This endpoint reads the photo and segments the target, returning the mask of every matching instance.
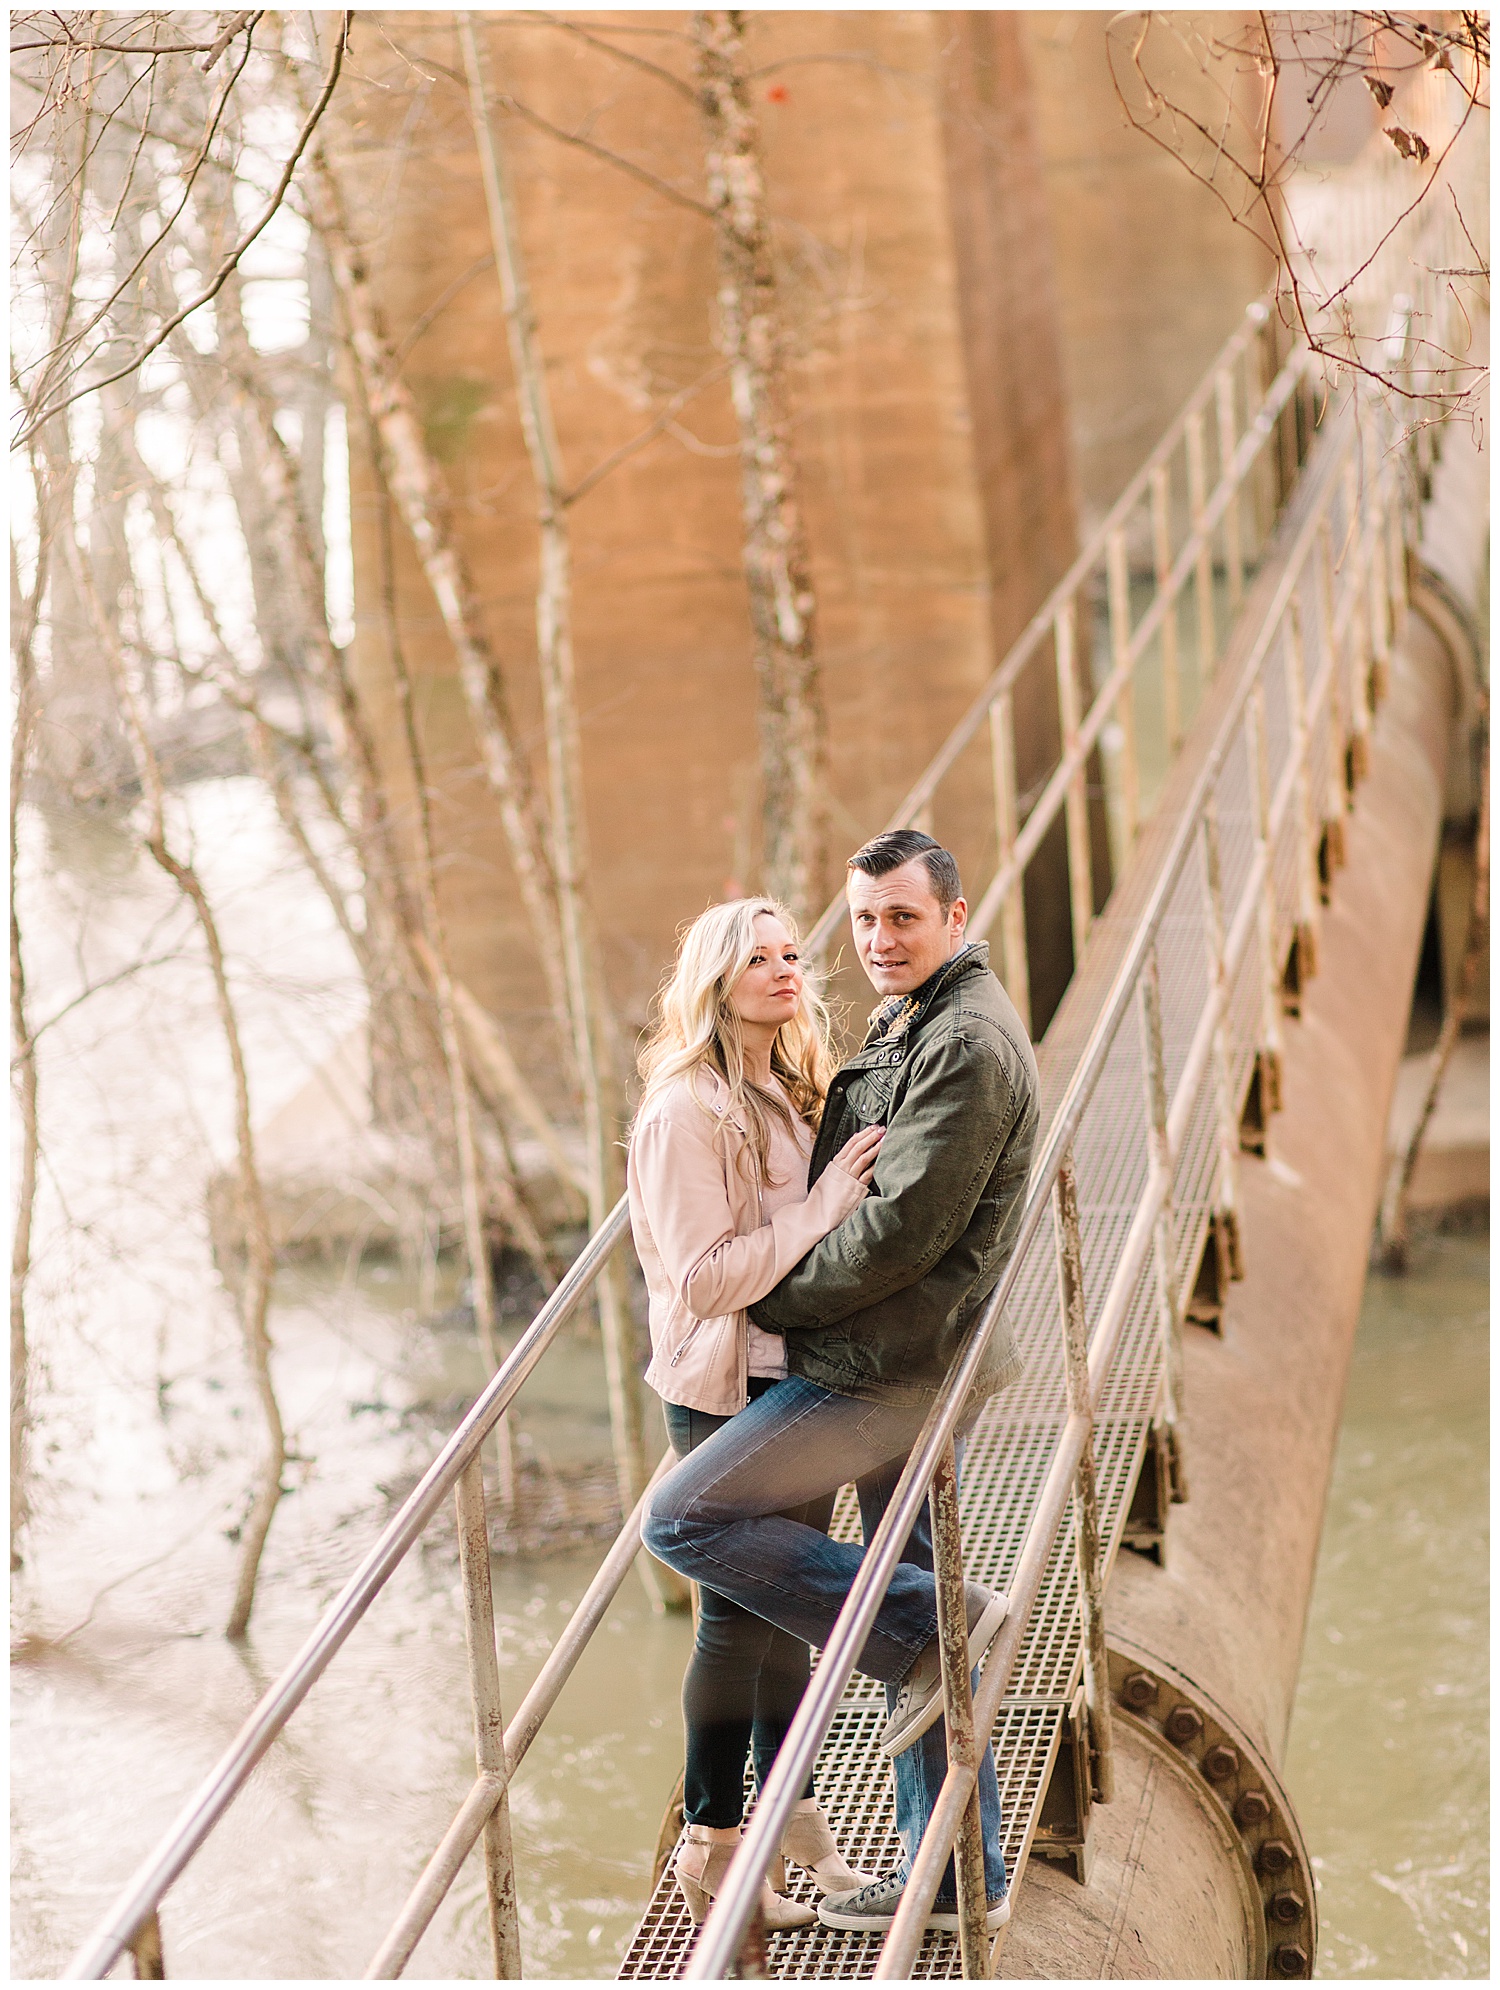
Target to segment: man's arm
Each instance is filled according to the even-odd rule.
[[[951,1035],[929,1053],[917,1052],[905,1093],[887,1131],[876,1166],[873,1192],[840,1226],[821,1241],[750,1312],[757,1324],[775,1331],[824,1328],[920,1281],[964,1231],[1026,1102],[997,1051],[984,1040]]]

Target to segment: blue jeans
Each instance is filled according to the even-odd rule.
[[[720,1828],[738,1826],[744,1813],[746,1751],[752,1755],[757,1789],[763,1786],[808,1682],[810,1661],[808,1645],[700,1583],[694,1648],[684,1681],[685,1762],[683,1812],[685,1822]],[[673,1449],[681,1459],[709,1440],[729,1419],[664,1401],[664,1419]],[[835,1502],[832,1494],[788,1515],[826,1532]],[[776,1385],[773,1379],[750,1377],[749,1398],[753,1402]],[[810,1773],[802,1795],[816,1795]]]
[[[871,1540],[926,1415],[926,1408],[866,1403],[794,1377],[778,1383],[685,1458],[656,1488],[644,1528],[645,1544],[660,1560],[809,1644],[824,1645],[858,1571],[864,1550],[786,1517],[786,1510],[810,1504],[852,1480],[856,1484],[865,1539]],[[925,1509],[907,1541],[858,1662],[860,1670],[888,1684],[887,1699],[937,1631],[929,1517]],[[896,1823],[909,1864],[947,1769],[941,1722],[895,1761]],[[988,1897],[995,1901],[1005,1892],[998,1786],[991,1751],[986,1746],[978,1777]],[[951,1859],[937,1897],[947,1905],[956,1897]]]

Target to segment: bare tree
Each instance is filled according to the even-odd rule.
[[[494,130],[480,53],[469,14],[458,15],[459,28],[521,416],[535,492],[540,543],[536,600],[537,645],[548,748],[552,860],[577,1069],[582,1080],[591,1226],[602,1224],[623,1187],[618,1141],[623,1117],[612,1017],[608,1007],[595,924],[587,896],[587,833],[573,659],[571,559],[565,483],[504,154]],[[635,1370],[633,1321],[618,1257],[599,1280],[598,1294],[623,1511],[634,1505],[647,1480],[640,1383]]]
[[[220,1024],[232,1074],[240,1215],[246,1255],[236,1299],[248,1362],[265,1429],[265,1448],[251,1509],[242,1531],[240,1566],[225,1635],[237,1641],[248,1631],[263,1549],[282,1494],[282,1474],[287,1457],[284,1425],[271,1372],[269,1314],[275,1259],[269,1213],[257,1160],[243,1043],[218,922],[195,865],[172,848],[167,828],[166,793],[161,771],[115,629],[102,612],[72,533],[66,533],[63,548],[80,591],[93,613],[96,633],[113,675],[149,817],[142,842],[154,861],[169,876],[190,907],[204,941]]]
[[[50,536],[42,518],[32,587],[24,595],[19,587],[12,547],[12,618],[16,674],[9,799],[10,1003],[13,1072],[19,1107],[21,1139],[10,1279],[10,1558],[12,1570],[21,1565],[19,1542],[29,1518],[30,1364],[25,1307],[39,1153],[36,1049],[29,1022],[17,892],[18,830],[34,710],[33,651],[40,605],[45,593]]]
[[[719,256],[719,328],[741,440],[744,559],[760,694],[765,872],[768,887],[804,919],[817,911],[823,890],[823,794],[826,777],[826,723],[814,643],[815,599],[796,468],[789,437],[785,347],[757,125],[750,104],[743,13],[718,9],[693,15],[700,98],[707,138],[707,182]]]
[[[1416,421],[1475,408],[1488,370],[1465,352],[1450,351],[1429,327],[1415,327],[1415,345],[1387,339],[1387,326],[1359,324],[1354,304],[1361,279],[1417,208],[1437,197],[1452,204],[1471,260],[1433,273],[1465,286],[1487,306],[1489,267],[1463,214],[1450,169],[1456,149],[1477,118],[1487,117],[1490,46],[1488,14],[1466,10],[1424,21],[1384,10],[1256,13],[1245,26],[1231,16],[1224,32],[1203,28],[1200,17],[1140,10],[1114,16],[1106,40],[1116,91],[1130,124],[1175,159],[1277,260],[1289,317],[1310,348],[1330,362],[1366,376],[1406,406]],[[1352,87],[1374,104],[1384,137],[1411,174],[1370,234],[1337,259],[1303,238],[1291,190],[1337,94]],[[1450,132],[1422,134],[1403,101],[1423,71],[1450,76],[1463,104]]]

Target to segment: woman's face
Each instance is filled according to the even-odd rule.
[[[756,948],[750,963],[729,991],[729,1006],[743,1023],[777,1029],[797,1012],[804,979],[797,946],[783,922],[773,914],[761,913],[755,920]]]

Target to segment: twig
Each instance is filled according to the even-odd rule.
[[[321,91],[298,136],[282,174],[260,218],[224,259],[203,291],[160,328],[131,361],[103,379],[85,385],[39,412],[17,438],[17,446],[25,443],[40,426],[82,398],[133,374],[189,316],[218,295],[246,252],[277,213],[297,165],[330,100],[339,75],[353,19],[352,11],[344,11],[330,66]]]

